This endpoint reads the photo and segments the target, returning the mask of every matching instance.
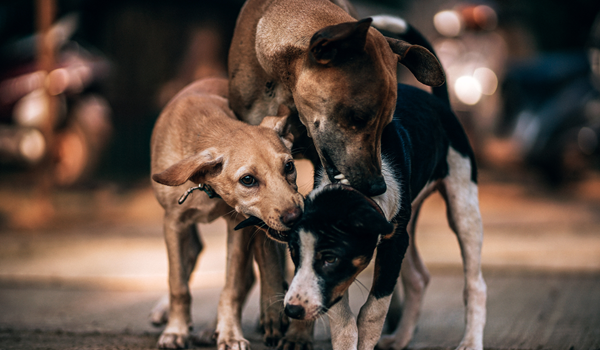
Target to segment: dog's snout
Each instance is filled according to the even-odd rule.
[[[387,188],[387,186],[382,175],[371,180],[366,182],[364,189],[356,188],[358,189],[366,195],[370,197],[380,195],[386,192]]]
[[[286,226],[291,227],[294,223],[298,221],[302,215],[302,210],[297,206],[283,212],[281,216],[280,217],[280,221]]]
[[[291,318],[296,319],[300,319],[304,318],[305,314],[305,310],[303,306],[299,305],[287,304],[284,310],[286,315]]]
[[[380,195],[386,192],[387,188],[386,184],[383,178],[383,176],[375,181],[372,182],[370,188],[370,196],[373,196]]]

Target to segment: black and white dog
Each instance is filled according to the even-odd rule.
[[[332,185],[326,175],[317,178],[318,187],[306,198],[304,215],[288,236],[282,238],[287,241],[295,268],[295,274],[284,300],[286,314],[295,319],[314,320],[324,313],[329,312],[333,348],[337,350],[384,348],[382,349],[401,349],[407,346],[415,329],[429,275],[414,245],[415,225],[420,207],[426,197],[436,190],[441,193],[447,205],[448,222],[458,238],[463,260],[465,277],[464,299],[466,306],[466,329],[458,349],[483,349],[483,330],[486,318],[486,286],[481,271],[481,250],[483,233],[478,201],[477,170],[472,149],[460,123],[450,108],[446,90],[432,94],[410,86],[400,84],[394,120],[384,130],[382,138],[383,172],[388,190],[380,196],[368,198],[347,185],[347,180]],[[373,284],[368,298],[356,319],[349,308],[347,290],[359,273],[367,267],[376,250]],[[400,324],[393,335],[380,338],[397,279],[401,273],[405,297]]]

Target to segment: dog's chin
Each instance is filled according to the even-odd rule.
[[[318,307],[315,311],[310,314],[306,315],[301,319],[298,320],[305,321],[315,321],[327,313],[329,309],[321,306],[322,307]]]
[[[287,243],[288,241],[288,231],[281,231],[268,227],[266,230],[267,236],[271,239],[280,243]]]

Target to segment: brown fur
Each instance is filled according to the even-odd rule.
[[[227,81],[223,79],[208,79],[193,83],[177,95],[166,107],[156,123],[151,142],[151,158],[152,184],[157,199],[165,210],[164,230],[169,262],[170,301],[168,311],[165,303],[153,311],[152,318],[155,323],[169,322],[159,340],[158,347],[186,347],[189,340],[190,314],[190,297],[188,281],[202,247],[195,223],[208,223],[223,215],[228,224],[228,248],[226,284],[219,303],[217,331],[219,348],[236,345],[243,349],[249,345],[242,335],[240,321],[242,305],[253,282],[251,265],[253,252],[257,259],[261,275],[269,277],[269,284],[263,282],[261,296],[266,297],[283,292],[283,272],[280,264],[272,262],[278,256],[273,244],[265,244],[263,231],[259,231],[251,243],[255,228],[234,231],[233,227],[250,215],[260,218],[271,228],[283,231],[290,229],[283,221],[283,213],[302,213],[303,197],[297,192],[295,168],[286,168],[286,164],[293,161],[290,151],[292,136],[285,129],[285,117],[269,117],[264,119],[260,126],[252,126],[237,120],[227,104]],[[280,329],[285,327],[286,319],[281,317],[282,304],[268,301],[262,302],[261,317],[273,323],[273,328],[266,327],[267,336],[279,336]],[[177,199],[189,188],[199,184],[209,185],[221,198],[210,198],[200,191],[193,192],[181,206]],[[255,186],[245,186],[239,181],[246,176],[251,176],[257,181]]]
[[[357,21],[347,11],[354,13],[350,4],[344,0],[332,2],[325,0],[249,0],[240,13],[229,53],[230,103],[233,110],[242,120],[257,125],[264,115],[272,115],[282,103],[298,115],[301,125],[293,120],[297,147],[316,164],[321,163],[332,181],[337,172],[342,173],[352,186],[371,197],[385,192],[385,183],[382,176],[380,147],[382,130],[391,121],[396,102],[397,86],[396,74],[398,62],[405,63],[420,81],[433,86],[441,85],[445,80],[443,71],[436,58],[426,49],[397,40],[385,38],[375,29],[370,27],[370,20]]]

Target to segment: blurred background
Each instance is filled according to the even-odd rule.
[[[66,192],[117,194],[148,185],[150,133],[160,110],[175,93],[189,82],[206,76],[226,76],[226,57],[241,0],[225,0],[217,4],[203,1],[157,1],[34,0],[3,2],[0,6],[0,183],[3,200],[0,209],[0,227],[31,227],[51,223],[57,207],[51,196]],[[419,28],[432,42],[447,72],[452,103],[469,134],[482,168],[499,177],[531,183],[555,191],[594,177],[599,167],[600,100],[598,96],[600,55],[600,2],[592,0],[557,1],[443,1],[381,0],[355,3],[361,16],[384,13],[402,16]],[[28,199],[26,213],[9,198]],[[419,85],[410,75],[402,73],[405,82]]]
[[[226,56],[242,0],[201,1],[179,0],[22,0],[0,2],[0,287],[28,286],[38,289],[96,287],[105,290],[166,290],[166,256],[161,237],[162,213],[150,189],[150,134],[162,107],[177,91],[193,80],[211,76],[227,76]],[[511,0],[483,1],[409,0],[353,1],[362,17],[383,13],[400,16],[412,23],[432,42],[446,71],[451,101],[472,142],[481,169],[480,196],[486,235],[483,260],[484,270],[503,269],[590,272],[600,272],[600,0]],[[426,203],[420,223],[420,247],[429,269],[461,268],[457,242],[447,228],[443,204],[437,196]],[[202,228],[205,240],[221,248],[206,251],[212,258],[201,259],[195,286],[214,287],[222,282],[224,256],[223,225],[219,222]],[[30,304],[32,315],[39,314],[43,301],[29,303],[15,300],[15,310],[4,304],[0,326],[30,322],[19,318],[22,304]],[[301,192],[311,189],[311,166],[299,161]],[[74,325],[55,315],[50,307],[45,313],[54,315],[32,327]],[[420,86],[407,70],[398,72],[403,82]]]
[[[116,194],[149,185],[149,140],[153,124],[165,103],[181,88],[195,79],[211,76],[226,76],[226,57],[241,0],[226,0],[217,4],[203,1],[150,1],[40,0],[3,2],[0,6],[0,185],[7,194],[0,209],[0,227],[29,227],[51,223],[56,205],[51,198],[59,192],[95,193],[99,191]],[[594,177],[599,168],[600,102],[598,91],[600,80],[600,2],[592,0],[558,1],[517,0],[468,2],[435,0],[423,1],[380,0],[355,3],[361,16],[384,13],[402,16],[422,31],[432,42],[446,70],[453,106],[468,131],[481,167],[498,177],[527,182],[555,191]],[[26,214],[8,197],[28,198]],[[401,71],[404,82],[419,85],[410,75]]]

